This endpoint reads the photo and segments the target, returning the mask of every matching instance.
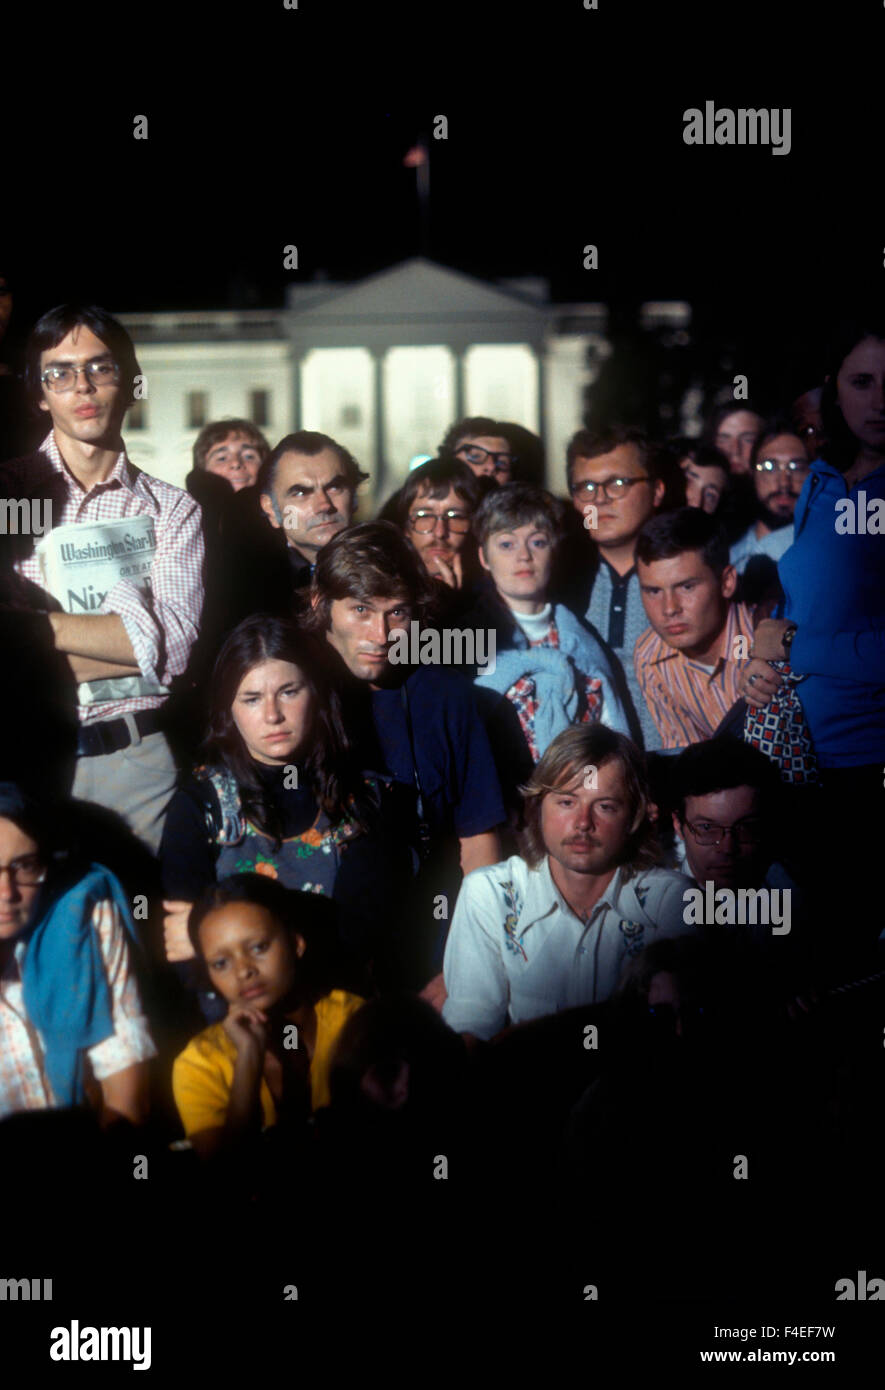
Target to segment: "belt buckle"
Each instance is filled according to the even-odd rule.
[[[84,726],[79,736],[86,746],[80,751],[78,746],[78,756],[101,756],[118,751],[110,731],[110,726],[115,724],[117,720],[97,721],[93,724]]]

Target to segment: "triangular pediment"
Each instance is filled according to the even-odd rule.
[[[322,325],[402,323],[425,323],[435,321],[448,324],[493,321],[541,326],[547,318],[548,309],[508,289],[503,289],[417,256],[347,287],[332,285],[322,298],[312,296],[310,302],[299,310],[298,287],[293,286],[289,306],[299,329]]]

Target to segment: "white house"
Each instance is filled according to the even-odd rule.
[[[362,509],[364,517],[404,479],[414,458],[434,454],[448,426],[462,415],[484,414],[521,425],[541,436],[547,451],[549,487],[563,490],[565,443],[581,424],[585,387],[593,378],[588,349],[605,356],[607,311],[601,304],[551,304],[544,280],[514,280],[488,284],[418,256],[354,284],[316,283],[289,287],[286,309],[242,312],[120,314],[134,341],[148,391],[126,420],[125,437],[132,460],[162,478],[181,485],[191,465],[191,449],[200,427],[209,420],[236,415],[252,419],[273,443],[297,427],[324,431],[348,447],[371,475]],[[674,310],[688,318],[687,305],[657,306],[671,318]]]

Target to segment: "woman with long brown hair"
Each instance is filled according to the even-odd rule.
[[[256,614],[231,632],[218,655],[211,683],[209,722],[203,760],[175,795],[168,812],[160,854],[166,898],[165,945],[170,962],[192,961],[193,949],[186,931],[191,904],[213,883],[240,873],[259,873],[279,881],[283,887],[323,895],[336,904],[340,943],[353,964],[369,959],[388,914],[391,885],[397,882],[401,868],[381,826],[380,787],[365,780],[353,763],[336,694],[325,677],[323,650],[315,640],[276,618]]]

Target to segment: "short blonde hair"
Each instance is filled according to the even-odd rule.
[[[613,760],[620,764],[627,792],[632,820],[623,866],[628,877],[660,863],[661,855],[649,810],[650,800],[645,760],[641,751],[628,737],[600,724],[583,724],[567,728],[553,740],[536,766],[527,784],[521,789],[524,799],[524,828],[520,837],[520,852],[532,870],[540,865],[547,853],[541,829],[541,809],[544,796],[569,784],[591,767],[598,768]]]

